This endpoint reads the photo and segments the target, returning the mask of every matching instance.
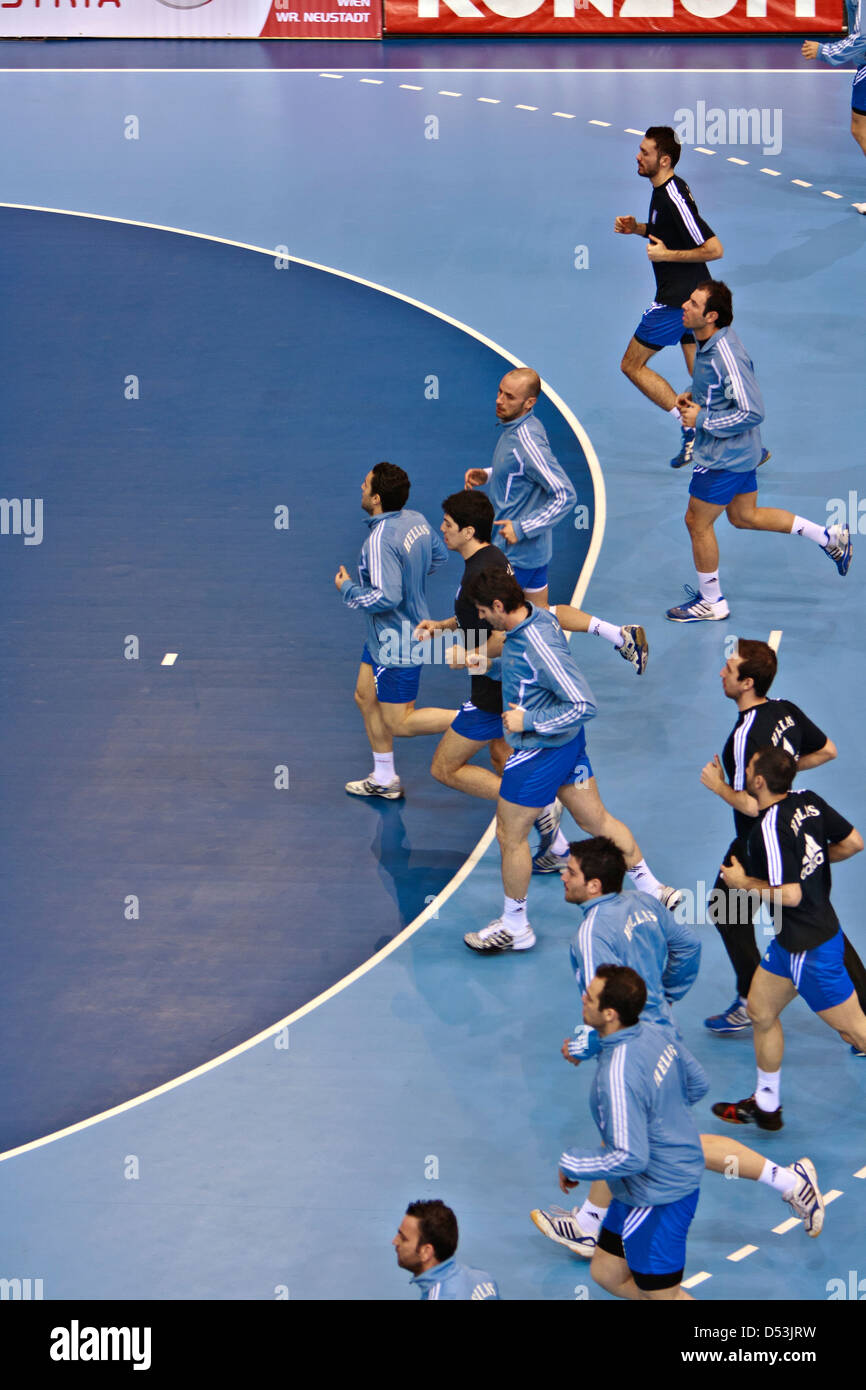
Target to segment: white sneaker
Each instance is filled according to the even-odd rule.
[[[866,202],[864,202],[851,204],[858,213],[866,215]]]
[[[532,1221],[541,1232],[550,1239],[566,1247],[573,1253],[585,1259],[591,1259],[597,1246],[596,1235],[583,1229],[577,1220],[579,1208],[575,1207],[572,1212],[553,1205],[550,1209],[535,1209],[530,1214]]]
[[[806,1157],[790,1165],[793,1172],[797,1174],[799,1180],[797,1186],[783,1198],[803,1221],[806,1234],[816,1238],[822,1230],[824,1218],[824,1203],[818,1184],[816,1171],[812,1162]]]
[[[345,785],[346,792],[356,796],[381,797],[387,799],[398,799],[404,797],[404,791],[398,775],[386,785],[378,784],[371,777],[361,780],[349,782]]]
[[[666,611],[666,616],[669,620],[678,622],[716,621],[725,619],[731,615],[727,602],[722,598],[715,602],[708,600],[690,586],[686,585],[687,602]]]
[[[514,932],[504,926],[503,918],[494,920],[477,933],[467,933],[464,937],[465,945],[478,952],[492,954],[509,950],[518,951],[528,950],[536,944],[536,938],[530,926],[519,932]]]
[[[652,894],[667,908],[672,911],[682,902],[684,896],[681,890],[661,884]]]
[[[624,638],[624,644],[617,649],[622,657],[632,664],[637,674],[641,675],[645,672],[648,661],[649,651],[645,630],[642,626],[633,624],[626,624],[620,630]]]

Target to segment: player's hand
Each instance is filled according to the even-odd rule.
[[[567,1194],[579,1185],[579,1181],[573,1181],[568,1179],[560,1168],[558,1174],[559,1185],[562,1192]]]
[[[446,665],[452,669],[465,669],[468,664],[468,654],[462,643],[456,642],[446,648],[444,655],[444,661]]]
[[[691,401],[680,407],[680,416],[683,426],[687,428],[691,428],[695,427],[695,423],[701,407],[696,403]]]
[[[513,544],[517,543],[517,537],[511,520],[503,521],[494,520],[494,524],[499,528],[501,536],[508,544]]]
[[[430,619],[419,622],[414,631],[413,636],[414,640],[421,641],[430,640],[435,632],[439,629],[439,625],[435,620]]]
[[[476,487],[484,485],[487,481],[487,474],[485,469],[479,468],[471,468],[466,471],[464,485],[466,490],[470,490]]]
[[[504,729],[510,732],[517,733],[522,732],[524,728],[525,710],[511,702],[508,710],[504,712],[502,717]]]
[[[562,1045],[561,1051],[565,1060],[573,1065],[578,1066],[581,1064],[581,1059],[572,1057],[568,1051],[571,1038],[566,1038]]]
[[[615,221],[614,232],[621,234],[636,234],[637,222],[634,216],[629,215],[616,217]]]
[[[347,582],[351,582],[351,577],[345,566],[341,565],[336,574],[334,582],[338,590],[342,590],[342,588]]]
[[[727,782],[719,756],[715,754],[713,760],[705,765],[701,772],[700,776],[701,784],[717,794],[722,787],[727,787]]]
[[[466,651],[466,668],[474,675],[483,675],[488,671],[490,664],[485,651],[480,648]]]
[[[810,60],[817,59],[820,45],[817,41],[804,41],[801,50],[802,56]]]
[[[685,406],[692,403],[692,395],[690,391],[678,394],[676,401],[676,405],[680,410]]]
[[[647,254],[648,258],[651,262],[658,261],[662,261],[668,256],[668,249],[664,243],[658,238],[650,234],[648,239]]]
[[[722,865],[720,869],[720,876],[727,887],[735,889],[740,889],[744,888],[746,884],[747,876],[742,866],[735,856],[731,855],[732,863],[730,867]]]

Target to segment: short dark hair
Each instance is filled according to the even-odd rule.
[[[470,581],[464,592],[464,597],[471,603],[490,608],[495,600],[501,601],[505,612],[512,613],[527,602],[522,588],[510,572],[500,567],[490,567],[483,570]]]
[[[595,975],[606,982],[599,998],[599,1008],[604,1009],[613,1009],[617,1014],[623,1027],[629,1027],[637,1023],[640,1014],[646,1002],[647,994],[645,982],[638,973],[628,966],[607,963],[597,966]]]
[[[378,495],[384,512],[400,511],[405,505],[409,496],[411,483],[408,476],[403,469],[386,461],[381,461],[371,471],[371,486],[373,494]]]
[[[481,542],[490,543],[492,536],[492,528],[495,511],[492,501],[485,493],[477,490],[462,490],[444,499],[441,504],[444,512],[455,522],[459,529],[474,528],[475,539]]]
[[[569,843],[569,853],[578,862],[585,879],[596,879],[600,881],[603,893],[620,893],[627,868],[623,851],[609,838],[602,835]]]
[[[774,794],[785,794],[791,789],[797,770],[797,761],[793,755],[782,748],[769,745],[756,751],[752,760],[754,772],[764,778],[768,790]]]
[[[666,126],[652,126],[645,131],[645,138],[653,140],[656,144],[659,156],[669,156],[671,163],[671,168],[676,167],[680,157],[682,147],[673,128]]]
[[[707,298],[704,310],[705,315],[710,312],[717,312],[717,327],[722,328],[730,325],[733,320],[732,294],[729,288],[724,282],[708,278],[699,283],[694,289],[707,292]]]
[[[425,1201],[421,1200],[409,1204],[405,1213],[418,1221],[419,1233],[419,1244],[430,1244],[433,1248],[437,1262],[441,1263],[451,1258],[457,1249],[458,1239],[458,1224],[454,1212],[439,1199]]]
[[[738,675],[740,680],[751,678],[757,695],[761,698],[765,696],[772,683],[777,671],[777,657],[773,649],[764,641],[749,639],[738,639],[737,654],[740,659]]]

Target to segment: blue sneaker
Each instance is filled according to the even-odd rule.
[[[559,855],[549,849],[544,851],[540,847],[532,859],[532,873],[536,874],[560,872],[566,867],[569,861],[569,854]]]
[[[696,433],[696,428],[687,428],[681,426],[682,440],[681,450],[675,458],[670,460],[670,467],[676,469],[691,465]]]
[[[856,1045],[852,1044],[850,1047],[851,1054],[857,1057],[866,1057],[866,1051],[859,1049]]]
[[[850,538],[849,527],[839,524],[835,524],[827,528],[828,543],[823,549],[834,562],[840,575],[845,576],[849,570],[853,549]]]
[[[706,599],[697,591],[688,585],[684,586],[688,599],[686,603],[666,611],[666,616],[669,620],[677,622],[715,621],[726,619],[730,614],[729,608],[723,596],[720,601],[712,602]]]
[[[534,828],[539,832],[540,840],[537,855],[544,856],[550,848],[556,836],[560,825],[563,809],[562,805],[557,799],[549,806],[544,808],[539,814],[534,823]]]
[[[765,448],[762,448],[762,453],[760,458],[756,467],[760,467],[766,464],[771,459],[772,455],[770,451]]]
[[[722,1013],[704,1020],[704,1026],[718,1035],[736,1033],[752,1027],[751,1022],[745,1006],[738,995],[730,1006]]]

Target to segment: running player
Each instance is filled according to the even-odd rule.
[[[670,1005],[684,996],[698,974],[701,946],[693,929],[678,923],[647,894],[622,890],[626,866],[622,852],[607,838],[597,837],[572,843],[566,869],[562,873],[565,901],[582,907],[583,921],[571,945],[571,964],[582,997],[600,962],[630,966],[642,977],[648,994],[641,1020],[669,1028],[679,1038]],[[823,1206],[814,1167],[807,1158],[787,1169],[766,1163],[762,1156],[749,1152],[737,1156],[740,1175],[769,1183],[776,1188],[804,1220],[809,1235],[818,1235],[823,1221]],[[595,1180],[583,1205],[568,1212],[561,1208],[537,1209],[530,1214],[534,1223],[546,1236],[589,1259],[612,1197],[606,1182]],[[564,1059],[575,1064],[599,1054],[599,1034],[584,1025],[562,1044]],[[732,1146],[719,1136],[701,1135],[707,1169],[730,1173]]]
[[[411,1203],[392,1242],[396,1252],[398,1266],[413,1274],[411,1283],[420,1289],[422,1301],[478,1301],[488,1299],[498,1300],[500,1296],[496,1282],[485,1271],[458,1264],[455,1257],[458,1243],[458,1225],[454,1212],[439,1199]]]
[[[682,148],[671,126],[652,126],[646,131],[637,155],[637,175],[650,181],[653,188],[647,222],[637,222],[633,215],[616,217],[614,231],[620,234],[633,234],[648,239],[647,255],[656,276],[656,297],[639,322],[621,363],[621,370],[645,396],[681,423],[677,394],[664,378],[647,365],[650,358],[665,347],[680,344],[691,377],[695,353],[694,336],[683,323],[682,304],[697,284],[706,278],[706,263],[723,257],[723,247],[707,223],[701,217],[687,183],[674,173]],[[682,423],[682,443],[679,455],[671,461],[672,468],[690,464],[695,430]]]
[[[485,672],[472,668],[470,696],[437,746],[431,767],[432,776],[445,785],[477,797],[497,800],[502,769],[511,751],[502,729],[502,690],[498,660],[491,660]],[[464,490],[444,499],[441,531],[447,549],[458,552],[466,564],[455,599],[455,615],[447,619],[421,621],[415,635],[421,640],[439,631],[452,631],[462,636],[464,645],[455,645],[449,654],[451,667],[466,668],[466,654],[491,655],[485,651],[491,630],[479,619],[477,609],[464,595],[474,576],[486,568],[511,569],[503,551],[491,543],[494,507],[485,492]],[[561,604],[555,611],[560,625],[578,631],[590,631],[606,637],[640,674],[646,669],[648,650],[644,628],[634,625],[616,627],[570,606]],[[558,817],[552,805],[544,814],[544,823],[538,826],[543,840],[538,857],[545,856],[551,843],[550,828]],[[470,761],[488,744],[495,773]],[[501,633],[495,639],[501,651]]]
[[[796,758],[782,748],[767,747],[754,754],[747,767],[746,789],[756,800],[760,818],[748,837],[746,867],[733,856],[731,867],[722,867],[721,875],[728,888],[756,891],[773,904],[776,934],[754,975],[746,1004],[752,1021],[757,1070],[756,1090],[743,1101],[714,1103],[713,1112],[731,1124],[755,1123],[762,1129],[777,1130],[783,1127],[780,1087],[784,1040],[780,1014],[798,992],[813,1011],[859,1050],[866,1050],[866,1019],[844,966],[842,932],[830,899],[831,863],[848,859],[863,849],[863,841],[855,827],[812,791],[790,791],[797,768]]]
[[[735,528],[801,535],[821,547],[843,576],[848,572],[852,550],[848,527],[836,524],[828,528],[778,508],[758,508],[756,470],[762,460],[759,425],[765,414],[752,363],[731,326],[733,317],[731,292],[723,282],[707,280],[696,286],[683,307],[683,323],[693,331],[698,344],[691,392],[679,397],[683,424],[696,427],[689,504],[684,521],[690,534],[698,585],[697,592],[686,585],[688,601],[667,611],[666,617],[676,622],[715,621],[727,618],[730,611],[721,589],[719,575],[719,549],[713,525],[723,511]]]
[[[810,60],[817,58],[835,66],[849,62],[858,64],[854,79],[852,91],[851,133],[861,150],[866,156],[866,35],[863,30],[862,0],[845,0],[848,34],[845,39],[829,43],[804,41],[801,51],[803,56]],[[866,201],[852,204],[859,213],[866,214]]]
[[[728,658],[720,673],[724,695],[737,703],[738,719],[724,746],[721,761],[717,755],[701,770],[701,783],[731,806],[736,835],[723,860],[729,867],[733,856],[745,864],[747,840],[758,813],[757,804],[745,789],[746,768],[755,751],[769,745],[782,747],[798,759],[798,773],[817,767],[837,757],[836,745],[792,701],[766,698],[777,670],[776,652],[764,641],[740,639],[735,653]],[[753,895],[728,892],[721,875],[715,879],[708,914],[719,932],[736,976],[736,996],[724,1012],[706,1019],[705,1027],[718,1034],[731,1034],[752,1027],[746,1007],[750,985],[761,958],[755,939],[752,920]],[[850,942],[844,937],[844,964],[866,1013],[866,969]]]
[[[589,1104],[603,1143],[598,1149],[568,1149],[559,1158],[559,1186],[567,1194],[584,1178],[606,1180],[614,1196],[603,1220],[589,1271],[597,1283],[615,1296],[633,1300],[675,1300],[692,1298],[680,1285],[685,1265],[687,1232],[697,1206],[704,1165],[703,1147],[689,1109],[706,1094],[709,1085],[701,1067],[670,1029],[639,1018],[647,996],[643,979],[628,966],[601,963],[583,995],[583,1021],[599,1033],[600,1055]]]
[[[613,818],[602,803],[587,753],[583,725],[596,714],[596,705],[588,685],[573,660],[563,632],[548,610],[531,605],[513,576],[491,568],[475,577],[465,594],[477,607],[480,619],[506,635],[502,651],[503,723],[506,739],[514,751],[505,766],[497,804],[497,835],[501,849],[504,898],[503,914],[481,930],[463,937],[469,948],[484,953],[531,949],[536,939],[527,917],[526,900],[533,865],[527,836],[540,811],[556,797],[588,834],[605,834],[621,847],[634,882],[672,908],[681,896],[652,875],[627,825]]]
[[[571,510],[577,498],[574,487],[552,452],[544,427],[533,411],[542,387],[537,372],[524,367],[511,370],[500,381],[496,401],[496,415],[503,428],[494,452],[492,467],[466,470],[465,485],[469,490],[490,481],[498,531],[495,543],[504,549],[518,582],[533,602],[544,605],[548,603],[548,566],[552,553],[551,528]]]
[[[420,513],[406,509],[411,483],[404,470],[388,462],[380,462],[365,476],[361,491],[361,506],[367,514],[370,533],[361,550],[358,584],[353,582],[347,569],[341,564],[334,581],[346,606],[364,611],[367,618],[367,636],[356,683],[355,700],[360,708],[373,755],[374,767],[367,778],[346,783],[346,791],[353,795],[397,799],[405,794],[394,764],[393,738],[443,732],[453,720],[456,711],[432,708],[415,710],[421,669],[411,636],[418,623],[429,616],[426,595],[427,577],[447,559],[448,550]]]

